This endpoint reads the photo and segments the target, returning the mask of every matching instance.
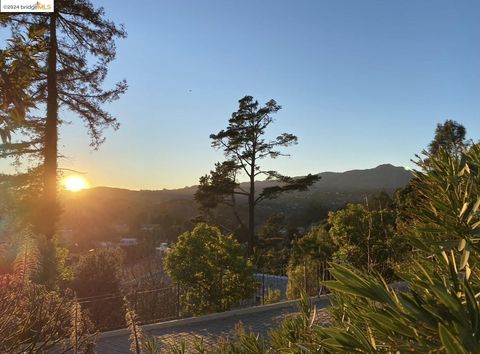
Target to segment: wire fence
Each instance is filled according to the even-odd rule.
[[[190,316],[183,296],[184,290],[176,286],[171,285],[157,288],[145,289],[135,289],[131,287],[126,288],[123,293],[85,297],[77,300],[88,313],[92,321],[100,331],[111,330],[126,327],[124,298],[128,301],[129,305],[137,314],[142,324],[166,321]],[[257,271],[254,275],[257,284],[257,288],[253,296],[243,300],[230,308],[236,308],[263,305],[298,298],[301,292],[305,291],[311,296],[321,295],[328,291],[321,283],[332,278],[328,270],[327,262],[318,262],[313,264],[298,266],[289,272],[285,269],[262,271]]]

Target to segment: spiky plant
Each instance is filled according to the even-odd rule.
[[[130,338],[129,336],[131,342],[130,351],[135,354],[143,354],[143,334],[139,323],[139,319],[137,315],[126,298],[124,298],[125,310],[125,317],[128,328],[130,332]]]
[[[1,276],[0,281],[0,353],[18,354],[29,353],[40,353],[49,352],[63,354],[73,352],[85,354],[90,353],[95,339],[95,333],[87,317],[81,312],[81,308],[74,303],[76,302],[68,292],[50,291],[43,286],[30,282],[22,283],[16,276]]]
[[[81,306],[75,298],[71,306],[71,331],[70,336],[73,354],[79,354],[79,336],[81,332],[82,320],[81,310]]]
[[[39,253],[36,240],[30,228],[25,228],[27,229],[22,230],[17,253],[16,257],[14,261],[14,273],[17,278],[20,279],[23,284],[30,280],[33,275],[38,271],[39,267]]]
[[[144,343],[143,348],[145,352],[145,354],[161,354],[162,352],[162,344],[160,340],[156,337],[152,336],[146,339]]]

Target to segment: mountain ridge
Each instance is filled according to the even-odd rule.
[[[142,224],[154,224],[162,230],[161,237],[162,241],[173,241],[184,232],[191,229],[203,214],[193,197],[198,185],[184,188],[156,190],[133,190],[111,187],[96,187],[78,192],[65,192],[60,196],[64,212],[60,220],[61,228],[74,230],[76,241],[88,249],[93,241],[118,239],[119,235],[135,236],[139,234]],[[348,203],[363,203],[366,197],[373,197],[382,191],[392,194],[398,189],[404,187],[413,176],[411,172],[401,167],[384,164],[370,169],[344,171],[346,172],[323,172],[319,174],[322,178],[307,191],[282,193],[278,198],[264,201],[256,207],[256,226],[262,226],[271,216],[280,214],[285,216],[291,224],[302,227],[307,227],[326,218],[329,212],[343,207]],[[219,207],[213,212],[214,220],[231,230],[237,229],[238,223],[230,207]],[[237,214],[245,221],[248,217],[246,198],[240,197],[237,202]],[[271,181],[258,181],[256,187],[258,192],[276,183]]]
[[[413,175],[412,172],[401,166],[396,166],[388,163],[384,163],[372,168],[347,170],[342,172],[326,171],[318,173],[322,178],[316,183],[314,187],[319,187],[325,189],[334,187],[339,188],[347,188],[358,189],[371,188],[376,189],[381,188],[385,188],[389,189],[398,187],[407,183]],[[179,188],[145,189],[131,189],[118,187],[98,186],[90,188],[84,191],[98,191],[107,190],[119,192],[156,193],[163,193],[168,194],[173,192],[178,193],[195,191],[199,185],[192,185]],[[375,183],[367,182],[372,176],[368,176],[369,171],[373,173],[378,172],[383,174],[383,176],[375,176]],[[260,187],[263,185],[271,185],[277,182],[261,180],[263,181],[256,181],[256,185]],[[362,177],[355,186],[348,178]],[[245,185],[249,182],[242,182],[241,185]],[[392,175],[395,171],[398,175]],[[388,177],[386,182],[384,177]]]

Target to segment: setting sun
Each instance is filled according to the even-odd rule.
[[[63,184],[66,190],[70,191],[75,192],[82,190],[88,187],[88,183],[87,182],[83,177],[75,176],[69,176],[64,180]]]

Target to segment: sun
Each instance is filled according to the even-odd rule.
[[[83,177],[75,176],[70,176],[66,178],[65,178],[63,182],[63,185],[66,190],[73,192],[77,192],[82,190],[88,187],[88,183],[87,182]]]

